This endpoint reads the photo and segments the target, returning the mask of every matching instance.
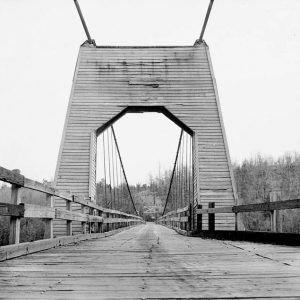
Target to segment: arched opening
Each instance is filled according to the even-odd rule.
[[[136,213],[148,220],[153,220],[165,212],[186,206],[193,202],[194,197],[193,162],[193,131],[163,107],[128,107],[107,123],[97,130],[96,200],[99,205],[129,213]]]

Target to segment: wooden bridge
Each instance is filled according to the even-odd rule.
[[[214,229],[214,218],[217,213],[238,213],[248,211],[269,211],[273,213],[281,209],[300,208],[300,200],[296,200],[218,208],[197,208],[196,213],[197,227],[192,231],[192,216],[190,207],[169,212],[159,219],[157,224],[144,222],[140,217],[101,207],[92,202],[72,195],[64,194],[22,176],[18,172],[0,168],[0,179],[12,184],[12,203],[0,203],[0,216],[11,216],[10,227],[10,245],[0,247],[0,299],[300,299],[300,266],[299,235],[288,235],[277,233],[264,233],[263,240],[295,245],[277,245],[240,241],[226,240],[233,232],[219,231],[223,239],[205,239],[198,236],[217,233]],[[22,217],[44,218],[46,222],[45,239],[33,242],[19,243],[20,221]],[[49,201],[49,206],[43,206],[20,203],[19,192],[21,188],[36,190],[46,194]],[[53,238],[53,218],[65,220],[69,236]],[[66,201],[68,210],[53,207],[52,197],[59,197]],[[83,233],[72,236],[72,225],[74,221],[81,221]],[[209,214],[209,231],[202,230],[202,214]],[[82,213],[72,211],[70,203],[76,203],[82,205]]]
[[[78,4],[75,0],[88,40],[80,47],[66,119],[61,142],[53,187],[26,178],[17,170],[10,170],[0,167],[0,180],[11,185],[11,198],[0,203],[0,217],[9,217],[9,245],[0,246],[0,299],[300,299],[300,235],[278,232],[277,214],[279,210],[300,208],[300,199],[273,202],[239,205],[212,64],[207,44],[202,39],[213,1],[211,0],[200,37],[193,46],[125,47],[99,46],[90,37]],[[163,211],[155,223],[145,223],[131,194],[113,126],[125,113],[161,112],[181,128],[176,156]],[[271,214],[271,227],[269,232],[246,232],[239,225],[239,214],[259,211]],[[21,222],[23,218],[43,219],[45,228],[44,239],[20,243]],[[27,189],[42,193],[46,201],[46,205],[22,199],[21,192]],[[104,173],[98,192],[96,183],[97,149],[101,143],[103,158],[100,163]]]

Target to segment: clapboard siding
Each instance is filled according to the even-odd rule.
[[[216,206],[234,205],[234,187],[230,165],[230,160],[218,101],[218,97],[207,46],[203,44],[189,47],[92,47],[84,45],[80,48],[64,130],[57,166],[55,179],[56,187],[62,190],[69,190],[87,197],[93,197],[95,188],[95,156],[96,147],[95,136],[92,142],[90,136],[129,106],[157,106],[164,107],[179,120],[194,132],[193,140],[194,150],[193,156],[195,177],[194,184],[195,203],[200,202],[205,208],[210,201],[216,202]],[[224,214],[216,217],[217,228],[234,229],[234,216]],[[56,235],[63,234],[62,225],[57,222]],[[55,203],[59,206],[65,206],[60,202]]]

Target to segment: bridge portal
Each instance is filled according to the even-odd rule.
[[[191,134],[193,141],[194,197],[193,207],[198,203],[207,208],[208,202],[214,202],[216,207],[235,205],[235,190],[228,149],[215,80],[208,47],[203,41],[192,46],[132,47],[100,47],[86,42],[80,47],[73,82],[60,148],[55,175],[55,187],[62,191],[68,191],[88,198],[95,202],[96,180],[96,162],[97,136],[107,127],[127,112],[138,111],[158,111],[163,113],[181,127]],[[234,230],[235,222],[234,214],[217,214],[216,219],[216,229]],[[56,221],[54,225],[55,235],[66,235],[64,221]],[[57,198],[55,202],[55,207],[65,207],[65,203]],[[207,229],[207,219],[203,219],[203,229]],[[76,228],[74,221],[73,230],[81,230],[80,222]]]

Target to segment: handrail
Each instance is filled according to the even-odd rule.
[[[192,215],[191,210],[192,205],[188,205],[188,206],[172,211],[169,212],[158,218],[156,221],[157,224],[160,224],[173,229],[183,234],[187,234],[187,232],[191,230],[191,219]]]
[[[208,214],[208,231],[215,231],[215,214],[222,213],[235,213],[235,231],[238,231],[238,213],[251,212],[270,212],[271,216],[271,232],[278,232],[277,225],[277,216],[276,212],[280,210],[293,209],[300,208],[300,199],[293,199],[291,200],[285,200],[270,202],[265,202],[249,204],[219,207],[214,207],[215,203],[213,202],[208,203],[209,208],[202,208],[202,205],[198,205],[197,209],[195,210],[197,217],[197,232],[202,231],[202,214]]]
[[[4,168],[0,166],[0,180],[12,184],[14,184],[20,187],[26,188],[40,192],[52,196],[57,197],[63,200],[83,205],[100,211],[105,213],[116,214],[121,214],[125,216],[141,219],[141,217],[123,212],[115,210],[102,207],[91,201],[77,195],[72,195],[71,193],[61,192],[51,187],[48,187],[41,183],[27,178],[24,176],[15,172]]]
[[[66,231],[68,236],[74,236],[64,240],[70,242],[80,239],[81,240],[111,231],[118,231],[122,228],[144,223],[141,217],[116,210],[104,208],[98,205],[90,200],[78,195],[74,195],[70,193],[63,192],[33,180],[29,179],[24,176],[17,170],[10,170],[0,167],[0,180],[12,184],[11,203],[0,203],[0,216],[10,216],[10,223],[9,246],[4,246],[0,247],[0,262],[1,256],[7,259],[8,252],[11,257],[15,257],[20,255],[18,253],[26,254],[28,248],[24,243],[24,248],[20,243],[20,218],[41,218],[46,219],[45,233],[44,238],[49,239],[35,244],[39,244],[38,251],[46,249],[60,244],[60,239],[53,239],[53,220],[56,219],[66,220]],[[25,188],[40,192],[46,195],[47,202],[48,206],[36,205],[21,202],[19,195],[20,188]],[[72,231],[72,221],[81,222],[82,228],[82,234],[74,235]],[[60,208],[55,208],[53,202],[53,197],[66,201],[66,209]],[[72,202],[81,205],[81,211],[72,211]],[[15,250],[10,248],[15,245]],[[31,247],[33,252],[35,247]],[[24,251],[20,251],[21,247]]]
[[[287,200],[272,202],[257,203],[251,204],[238,205],[232,206],[215,208],[197,209],[196,212],[197,214],[218,213],[234,213],[249,212],[268,211],[279,210],[300,208],[300,199],[295,199],[291,200]]]
[[[208,203],[208,208],[202,208],[202,205],[198,205],[194,211],[196,216],[196,227],[194,231],[197,232],[202,231],[202,215],[208,214],[208,231],[215,231],[215,214],[228,213],[235,214],[236,218],[235,225],[235,230],[238,231],[237,217],[238,213],[249,212],[256,212],[263,211],[271,213],[271,231],[277,232],[276,211],[280,210],[291,209],[295,209],[300,208],[300,199],[293,199],[291,200],[285,200],[273,202],[268,202],[248,204],[230,206],[216,207],[214,202]],[[185,231],[191,230],[191,206],[188,206],[169,212],[157,219],[157,223],[177,230],[177,229]]]

